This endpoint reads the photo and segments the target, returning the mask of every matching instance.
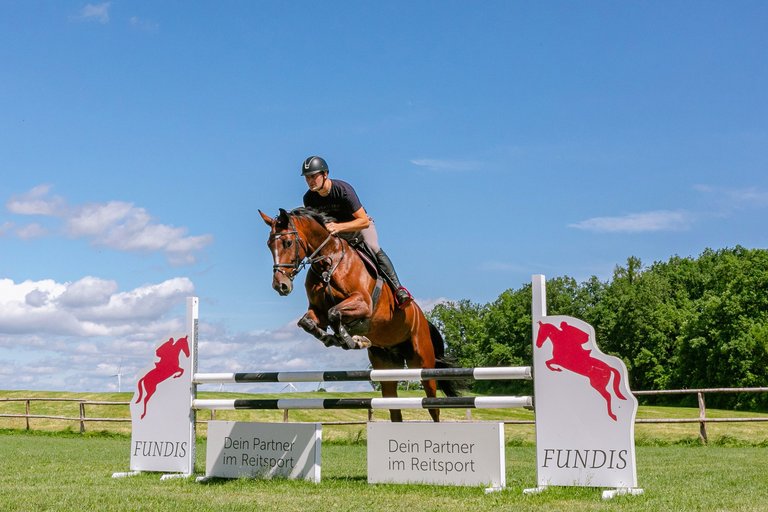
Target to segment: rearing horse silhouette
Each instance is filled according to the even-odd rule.
[[[147,411],[147,403],[156,391],[158,385],[162,382],[172,377],[177,378],[181,376],[184,372],[179,363],[180,353],[182,352],[189,358],[190,352],[187,336],[175,340],[172,338],[158,347],[155,355],[161,359],[155,363],[155,367],[147,372],[138,382],[138,397],[135,403],[140,403],[145,392],[143,407],[142,420],[145,416]]]
[[[559,330],[555,325],[539,321],[539,330],[536,341],[536,347],[540,349],[547,339],[551,340],[553,346],[552,357],[544,363],[552,371],[560,372],[565,369],[587,377],[591,385],[606,401],[608,414],[614,421],[618,420],[611,407],[611,396],[608,390],[609,382],[613,374],[613,388],[617,398],[626,400],[619,388],[620,382],[620,374],[618,370],[612,367],[605,362],[591,356],[591,351],[582,347],[589,339],[589,334],[563,321],[561,321]]]
[[[374,369],[402,369],[407,362],[409,368],[447,368],[451,366],[444,360],[444,342],[438,330],[428,321],[415,301],[402,309],[398,309],[392,290],[371,272],[358,252],[343,238],[331,235],[324,225],[332,219],[310,208],[299,208],[289,212],[281,208],[279,215],[274,219],[259,211],[270,232],[267,244],[274,258],[272,287],[281,295],[288,295],[293,290],[293,279],[306,266],[310,266],[304,283],[310,307],[297,324],[328,346],[339,346],[345,349],[368,348],[368,357]],[[456,381],[427,380],[422,382],[427,397],[435,397],[438,386],[447,396],[458,396]],[[397,382],[381,382],[383,397],[397,397]],[[393,409],[390,413],[391,421],[402,421],[401,411]],[[428,409],[433,421],[439,421],[439,409]]]

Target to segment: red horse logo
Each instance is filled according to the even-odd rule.
[[[618,420],[611,407],[611,395],[608,390],[608,385],[613,374],[613,387],[616,397],[622,400],[626,400],[619,389],[620,379],[620,372],[603,361],[591,356],[591,351],[582,347],[589,339],[589,334],[563,321],[558,329],[555,325],[539,322],[540,326],[535,346],[540,349],[547,339],[551,340],[553,347],[552,358],[544,363],[552,371],[560,372],[565,369],[587,377],[591,385],[606,401],[608,414],[614,421]]]
[[[143,414],[142,412],[141,419],[145,417],[147,410],[147,403],[156,391],[158,385],[171,377],[175,378],[179,377],[185,372],[179,365],[180,352],[183,352],[187,357],[191,356],[187,338],[186,336],[175,341],[171,338],[157,348],[156,355],[160,360],[155,363],[155,367],[147,372],[138,382],[138,391],[139,395],[135,403],[140,403],[144,395]]]

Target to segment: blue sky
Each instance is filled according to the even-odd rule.
[[[119,366],[126,391],[152,362],[153,346],[182,329],[184,296],[201,297],[201,371],[365,368],[366,355],[325,348],[294,325],[307,306],[301,288],[285,299],[271,290],[271,256],[265,246],[267,231],[257,213],[299,206],[305,187],[298,170],[305,157],[317,153],[327,158],[332,176],[351,181],[377,224],[380,238],[405,284],[426,308],[440,300],[492,301],[505,290],[529,283],[531,274],[609,279],[615,266],[635,255],[647,264],[674,256],[698,256],[705,248],[766,247],[765,215],[768,208],[768,5],[764,2],[516,2],[350,2],[148,2],[0,1],[0,281],[0,389],[115,390]]]

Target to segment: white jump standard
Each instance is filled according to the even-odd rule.
[[[422,398],[197,399],[198,384],[364,381],[375,382],[444,380],[534,380],[538,488],[525,490],[532,494],[553,486],[615,487],[603,493],[603,498],[638,494],[634,445],[634,421],[638,405],[628,386],[628,374],[622,361],[599,351],[592,326],[570,316],[547,316],[544,276],[532,276],[533,366],[521,367],[223,373],[197,373],[198,326],[198,298],[187,299],[187,331],[182,337],[170,339],[156,349],[157,360],[142,379],[132,406],[131,473],[115,473],[120,477],[143,471],[175,472],[177,476],[191,476],[194,471],[197,410],[340,409],[435,409],[446,408],[479,409],[534,408],[532,396],[450,397]],[[400,423],[368,422],[368,482],[435,483],[446,485],[490,485],[495,491],[505,487],[504,428],[501,422]],[[208,423],[206,477],[287,477],[320,482],[321,423],[257,423],[212,421]],[[443,454],[429,452],[439,446],[462,446],[460,453],[449,453],[452,459],[441,460]],[[427,474],[436,468],[442,475]]]

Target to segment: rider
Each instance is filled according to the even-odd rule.
[[[352,186],[342,180],[336,179],[332,180],[328,178],[329,169],[325,160],[318,156],[310,156],[304,161],[301,172],[305,179],[309,189],[303,196],[303,205],[317,209],[335,218],[338,222],[330,222],[325,226],[331,234],[354,233],[360,233],[363,239],[375,255],[379,269],[389,282],[393,289],[399,306],[404,308],[413,298],[405,287],[401,286],[398,276],[390,259],[379,245],[377,232],[373,220],[368,215]]]

